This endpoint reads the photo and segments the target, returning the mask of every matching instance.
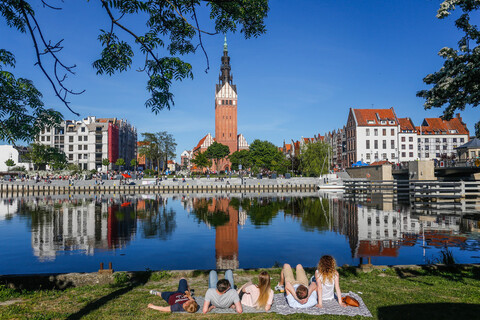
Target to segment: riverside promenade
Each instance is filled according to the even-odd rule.
[[[319,183],[319,178],[307,178],[297,177],[288,179],[282,178],[272,179],[266,178],[262,179],[254,178],[226,178],[220,179],[213,177],[208,178],[184,178],[157,180],[159,179],[147,179],[135,180],[131,179],[121,180],[53,180],[49,182],[42,181],[38,182],[32,181],[2,181],[0,184],[0,194],[4,195],[41,194],[89,193],[149,193],[156,192],[160,193],[197,192],[277,192],[300,191],[311,191],[316,190]]]

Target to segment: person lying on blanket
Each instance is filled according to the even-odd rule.
[[[262,271],[258,277],[258,285],[254,284],[250,281],[246,283],[237,291],[240,297],[241,304],[250,307],[254,307],[258,309],[264,309],[265,311],[269,311],[273,303],[274,293],[270,286],[270,277],[267,271]]]
[[[205,295],[205,300],[202,311],[204,314],[210,311],[214,308],[225,308],[223,309],[231,308],[236,310],[239,314],[243,312],[242,307],[239,296],[236,290],[232,289],[234,288],[233,271],[228,269],[225,273],[225,279],[218,280],[218,276],[216,270],[211,270],[209,277],[209,288]]]
[[[157,306],[152,304],[148,304],[148,308],[164,312],[184,312],[195,313],[198,309],[198,305],[192,296],[186,278],[180,279],[177,291],[171,292],[161,292],[153,290],[150,291],[150,294],[161,296],[164,300],[168,302],[169,306],[165,307]]]
[[[312,282],[309,286],[308,280],[304,269],[300,263],[296,267],[296,278],[294,277],[292,269],[289,264],[284,264],[283,269],[282,267],[280,282],[278,287],[284,287],[285,289],[286,299],[289,306],[293,308],[307,308],[315,306],[317,302],[316,284]]]
[[[322,308],[322,301],[334,299],[334,287],[336,292],[338,303],[343,307],[347,306],[343,302],[340,288],[339,283],[339,274],[336,269],[336,261],[332,256],[328,255],[323,255],[319,261],[315,275],[314,280],[317,286],[317,292],[318,300],[317,307]]]

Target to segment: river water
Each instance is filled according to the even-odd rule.
[[[343,199],[342,195],[310,193],[274,195],[257,194],[217,195],[162,195],[42,196],[0,199],[0,274],[62,273],[67,272],[92,272],[98,270],[100,262],[112,262],[116,271],[179,269],[213,269],[271,267],[287,263],[314,267],[323,254],[333,255],[339,264],[357,265],[369,261],[377,265],[438,263],[442,251],[450,250],[457,263],[480,263],[480,213],[464,214],[452,211],[414,212],[408,204],[398,204],[396,200],[379,197],[358,202]]]

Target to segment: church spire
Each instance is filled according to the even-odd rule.
[[[226,36],[225,34],[224,40],[223,51],[223,55],[221,58],[221,65],[219,79],[219,83],[217,86],[217,92],[227,83],[231,85],[235,92],[236,92],[236,87],[233,83],[233,76],[231,73],[230,58],[228,54],[228,48]]]

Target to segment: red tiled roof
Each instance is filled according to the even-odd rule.
[[[382,125],[389,126],[397,126],[397,119],[393,108],[388,109],[353,109],[357,122],[357,126],[378,126]],[[387,121],[385,125],[380,123],[381,119]],[[389,124],[389,121],[394,121],[394,124]]]
[[[174,161],[172,160],[168,160],[167,163],[170,164],[174,164]]]
[[[469,132],[465,125],[462,123],[461,119],[458,114],[457,117],[453,118],[450,120],[444,120],[440,118],[425,118],[423,123],[428,125],[426,126],[422,125],[421,127],[416,127],[418,135],[419,134],[460,134],[469,135]],[[453,130],[456,132],[449,132]]]
[[[400,125],[400,130],[403,131],[414,131],[416,130],[414,125],[411,119],[409,118],[398,118],[398,121]]]
[[[196,150],[200,148],[204,142],[208,135],[208,134],[202,138],[197,145],[193,150]]]
[[[292,145],[290,144],[285,144],[285,150],[283,150],[287,152],[291,151],[292,147]]]
[[[387,164],[392,164],[392,163],[386,160],[381,160],[383,161],[377,161],[370,164],[372,166]]]

